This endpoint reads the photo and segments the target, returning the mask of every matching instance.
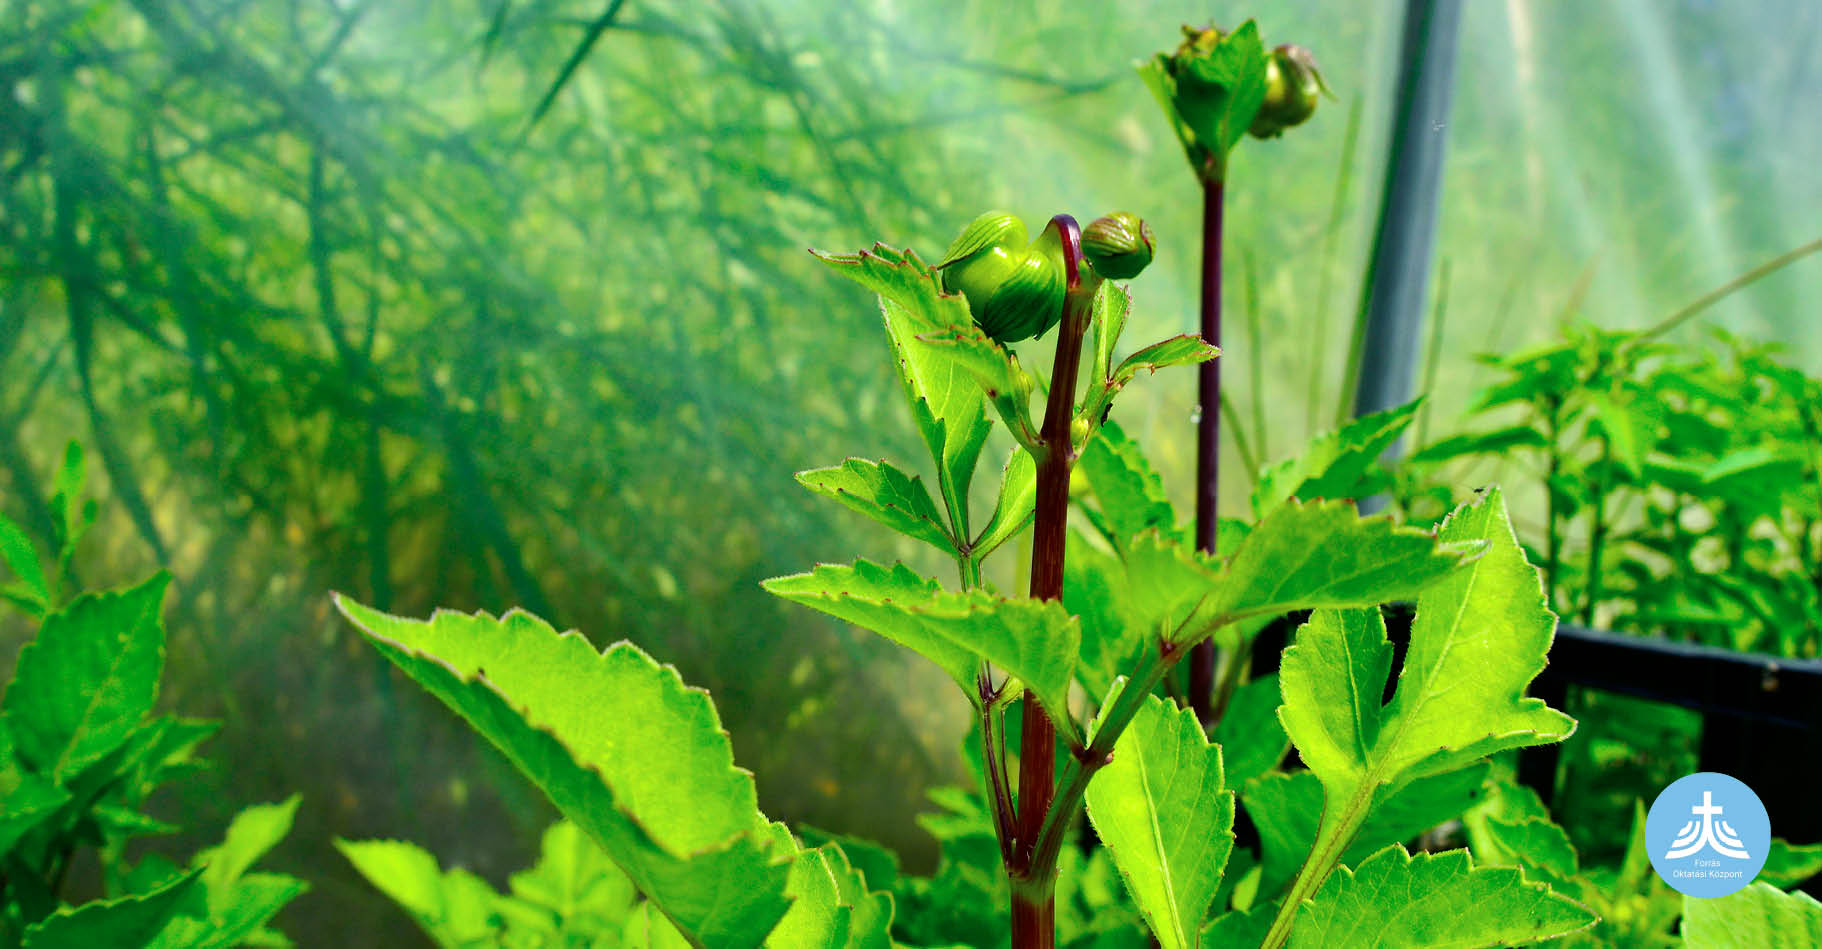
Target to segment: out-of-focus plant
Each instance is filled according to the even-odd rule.
[[[1451,490],[1438,477],[1439,465],[1465,459],[1530,457],[1546,490],[1542,526],[1530,540],[1540,552],[1553,607],[1590,625],[1790,656],[1814,657],[1822,645],[1822,383],[1781,359],[1778,348],[1715,331],[1709,347],[1673,346],[1645,334],[1571,325],[1561,341],[1515,354],[1482,357],[1496,377],[1470,408],[1470,431],[1428,445],[1409,459],[1406,491],[1415,517],[1439,510]]]
[[[1246,134],[1269,140],[1310,119],[1325,86],[1312,54],[1300,46],[1282,45],[1268,52],[1261,41],[1257,24],[1250,19],[1229,33],[1213,27],[1183,27],[1184,40],[1173,53],[1156,55],[1138,70],[1169,120],[1204,194],[1199,327],[1202,338],[1215,347],[1221,344],[1224,198],[1231,152]],[[1198,429],[1195,540],[1199,550],[1214,554],[1219,540],[1219,425],[1224,407],[1219,362],[1207,362],[1198,369]],[[1197,645],[1189,658],[1188,699],[1202,722],[1212,722],[1216,659],[1213,642]],[[1243,662],[1244,655],[1228,656],[1229,664]]]
[[[97,947],[184,949],[290,944],[266,923],[307,886],[289,875],[247,871],[290,830],[298,799],[246,808],[233,820],[221,844],[201,851],[184,867],[154,853],[132,862],[126,852],[129,840],[180,829],[144,812],[147,800],[163,783],[202,767],[195,749],[219,727],[217,722],[152,713],[166,656],[162,612],[169,576],[161,572],[132,587],[98,593],[76,591],[72,564],[76,546],[95,519],[96,504],[83,498],[84,466],[81,450],[72,442],[57,475],[50,507],[58,541],[49,558],[41,558],[21,527],[0,516],[0,556],[15,578],[1,590],[6,600],[39,622],[38,634],[20,652],[13,677],[0,698],[0,947]],[[82,848],[94,849],[103,875],[104,896],[78,904],[69,903],[65,885]]]

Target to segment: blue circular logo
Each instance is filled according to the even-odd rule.
[[[1730,895],[1751,883],[1766,862],[1771,838],[1768,814],[1756,793],[1737,779],[1716,772],[1699,772],[1674,781],[1653,801],[1647,816],[1644,838],[1653,868],[1667,884],[1681,893],[1700,898],[1716,898]]]

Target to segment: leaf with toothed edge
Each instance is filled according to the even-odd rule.
[[[876,293],[908,405],[932,456],[938,459],[945,502],[951,510],[962,510],[982,447],[991,429],[980,387],[966,370],[920,342],[917,337],[952,327],[973,330],[974,324],[963,296],[943,294],[934,271],[913,253],[876,244],[872,250],[850,255],[817,255],[819,259]]]
[[[1118,736],[1111,761],[1095,777],[1086,790],[1087,810],[1099,838],[1106,844],[1144,917],[1164,949],[1193,949],[1233,847],[1234,794],[1225,788],[1220,746],[1210,744],[1192,709],[1177,709],[1154,696],[1146,698],[1128,727]]]
[[[1687,949],[1756,949],[1769,946],[1822,946],[1822,903],[1802,891],[1783,893],[1769,883],[1758,881],[1728,896],[1710,899],[1683,896],[1684,915],[1681,930]]]
[[[751,775],[734,766],[730,744],[706,693],[685,686],[673,667],[661,666],[630,643],[622,642],[600,652],[575,631],[562,634],[527,612],[513,611],[501,617],[442,611],[426,622],[390,616],[338,595],[335,604],[389,660],[468,721],[539,787],[565,815],[589,833],[648,898],[696,945],[759,946],[791,906],[786,891],[794,848],[778,840],[759,814]]]
[[[953,551],[955,545],[943,525],[943,517],[920,478],[909,475],[890,463],[849,458],[841,466],[803,471],[797,474],[797,480],[813,492],[828,497],[901,533],[930,544],[947,553]]]
[[[985,660],[1020,680],[1046,708],[1060,713],[1067,709],[1067,696],[1080,644],[1080,625],[1058,602],[998,597],[982,589],[954,594],[900,564],[889,569],[862,559],[851,566],[819,565],[813,572],[770,579],[762,585],[771,593],[874,631],[928,658],[950,675],[973,702],[979,702],[975,679],[979,663]],[[1068,734],[1074,729],[1071,715],[1054,714],[1060,734]]]
[[[1527,563],[1510,526],[1502,496],[1496,490],[1454,512],[1438,531],[1440,542],[1478,541],[1488,545],[1484,556],[1419,593],[1409,646],[1391,702],[1381,704],[1391,664],[1391,647],[1377,609],[1318,610],[1300,630],[1281,661],[1281,720],[1305,763],[1324,785],[1323,814],[1311,857],[1292,889],[1307,896],[1336,864],[1380,795],[1393,793],[1416,780],[1462,767],[1497,751],[1560,741],[1574,730],[1573,720],[1523,692],[1544,665],[1555,627],[1555,617],[1546,607],[1538,571]]]
[[[1363,860],[1356,869],[1341,868],[1296,913],[1289,945],[1293,949],[1325,949],[1342,945],[1362,949],[1463,949],[1526,944],[1586,929],[1598,921],[1593,911],[1540,883],[1527,880],[1517,868],[1474,867],[1467,850],[1411,855],[1396,843]]]

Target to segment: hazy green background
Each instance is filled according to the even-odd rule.
[[[908,821],[928,784],[956,779],[962,704],[936,672],[863,635],[770,601],[756,582],[819,561],[920,555],[792,483],[791,472],[856,455],[919,460],[870,301],[804,253],[887,241],[935,255],[975,212],[1002,205],[1033,219],[1127,208],[1147,216],[1160,238],[1157,264],[1134,285],[1136,341],[1191,328],[1199,199],[1181,154],[1130,63],[1176,41],[1179,22],[1258,15],[1268,43],[1296,41],[1316,51],[1339,98],[1282,141],[1243,145],[1231,181],[1226,377],[1249,436],[1276,457],[1336,418],[1343,350],[1376,207],[1403,3],[1332,0],[1234,5],[1114,2],[628,2],[541,123],[527,129],[533,107],[604,3],[485,0],[143,0],[93,3],[0,1],[0,508],[43,538],[48,475],[68,438],[88,446],[105,512],[78,561],[87,582],[118,584],[165,562],[176,573],[165,705],[230,721],[210,748],[221,767],[167,803],[206,839],[242,804],[304,792],[298,830],[276,860],[316,884],[280,921],[307,945],[341,932],[389,945],[405,922],[341,864],[330,835],[407,837],[495,879],[524,862],[550,812],[443,710],[395,679],[328,609],[332,588],[403,613],[528,605],[601,641],[630,637],[713,692],[769,814],[884,839],[928,860],[930,842]],[[1822,8],[1806,0],[1751,4],[1481,0],[1467,4],[1438,243],[1450,282],[1433,432],[1477,385],[1471,354],[1543,340],[1567,311],[1612,326],[1642,326],[1759,261],[1815,237],[1822,218]],[[1735,330],[1788,341],[1811,368],[1822,363],[1815,260],[1769,278],[1709,314]],[[1149,443],[1173,491],[1187,501],[1192,382],[1186,371],[1134,388],[1116,414]],[[0,625],[0,673],[26,630],[10,617]]]

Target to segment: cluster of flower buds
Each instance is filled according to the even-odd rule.
[[[1212,27],[1183,26],[1184,40],[1169,54],[1159,54],[1140,69],[1171,118],[1193,167],[1207,179],[1223,176],[1227,153],[1246,133],[1261,139],[1276,137],[1311,118],[1326,86],[1310,50],[1286,43],[1268,51],[1260,40],[1256,24],[1249,20],[1232,32]]]
[[[1124,280],[1134,277],[1150,263],[1154,247],[1151,229],[1137,216],[1123,211],[1094,220],[1080,235],[1081,260],[1070,261],[1065,258],[1070,251],[1055,220],[1034,240],[1028,240],[1026,225],[1009,212],[993,211],[976,218],[955,240],[938,264],[944,292],[964,295],[976,323],[989,337],[1003,344],[1041,336],[1061,319],[1072,273],[1090,266],[1100,278]]]

